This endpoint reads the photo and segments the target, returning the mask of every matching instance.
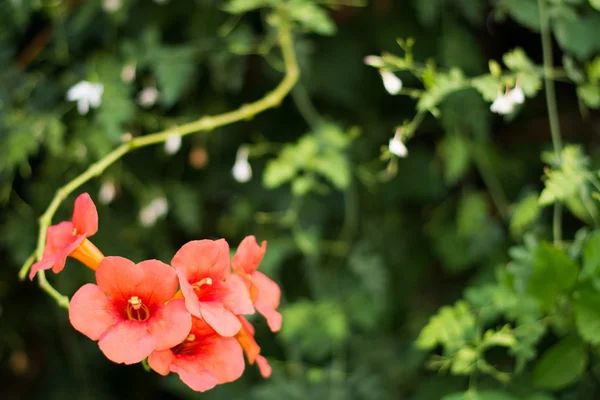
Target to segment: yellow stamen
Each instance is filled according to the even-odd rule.
[[[146,321],[150,316],[150,312],[147,306],[143,304],[142,300],[136,296],[132,296],[129,300],[126,308],[126,312],[129,320]]]

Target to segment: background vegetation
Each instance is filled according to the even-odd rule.
[[[101,0],[11,0],[0,3],[0,350],[2,399],[121,399],[319,399],[508,400],[593,399],[600,395],[600,272],[598,116],[594,110],[600,106],[600,2],[596,0],[373,0],[366,4],[349,0]],[[257,318],[257,339],[274,368],[273,376],[266,381],[250,366],[241,380],[202,394],[192,392],[175,377],[162,378],[139,367],[118,366],[103,358],[96,345],[71,328],[65,310],[31,281],[18,281],[18,271],[37,245],[37,221],[58,189],[121,144],[125,135],[139,136],[179,126],[208,114],[219,114],[261,98],[281,81],[284,70],[276,32],[284,24],[291,25],[301,78],[280,106],[238,123],[185,137],[175,155],[160,144],[134,150],[78,189],[60,206],[54,221],[68,218],[76,194],[87,190],[99,206],[100,230],[93,240],[107,255],[118,254],[137,261],[153,257],[167,262],[181,245],[191,239],[224,237],[234,246],[248,233],[268,241],[267,255],[260,268],[282,286],[283,329],[275,335]],[[81,79],[104,85],[101,105],[82,116],[65,95]],[[48,280],[62,293],[70,297],[82,284],[93,280],[93,274],[70,259],[64,273]],[[365,56],[384,52],[376,67],[396,73],[404,84],[399,96],[389,96],[376,69],[362,63]],[[517,85],[527,98],[506,115],[492,114],[489,104]],[[248,149],[254,177],[247,183],[235,182],[231,172],[240,145]],[[405,159],[391,155],[386,147],[399,126],[409,151]],[[165,198],[169,210],[144,219],[143,212]],[[139,97],[148,87],[159,92],[155,103]]]

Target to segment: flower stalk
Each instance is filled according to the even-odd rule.
[[[35,259],[39,260],[42,258],[46,241],[46,233],[58,208],[67,197],[81,186],[93,178],[100,175],[110,166],[129,152],[139,148],[166,142],[173,135],[183,136],[203,131],[210,131],[223,126],[250,119],[266,110],[277,107],[291,91],[299,79],[300,71],[295,52],[291,26],[286,20],[282,19],[278,27],[278,39],[283,59],[285,70],[284,77],[277,87],[257,101],[243,105],[235,110],[212,116],[205,116],[195,121],[151,134],[134,138],[116,148],[101,159],[91,165],[81,174],[57,190],[49,206],[39,219],[39,231],[37,244],[35,252]],[[38,283],[40,287],[56,300],[59,305],[68,309],[69,300],[53,288],[47,280],[44,271],[38,271]],[[20,272],[20,276],[25,275],[32,264],[31,259],[27,259]]]

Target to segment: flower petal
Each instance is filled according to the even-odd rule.
[[[162,262],[157,260],[147,260],[137,264],[143,273],[143,278],[139,285],[135,288],[136,295],[141,298],[146,305],[152,308],[155,306],[162,305],[173,297],[177,291],[178,283],[177,275],[174,269]]]
[[[259,368],[259,370],[263,378],[269,378],[272,372],[272,368],[268,362],[265,357],[259,355],[256,359],[256,362]]]
[[[213,388],[219,383],[217,378],[210,372],[203,367],[203,363],[199,363],[198,360],[189,358],[184,359],[176,359],[176,363],[172,364],[170,368],[172,372],[177,373],[182,381],[192,389],[196,391],[204,392]]]
[[[266,241],[262,242],[260,248],[258,245],[255,236],[248,236],[242,240],[232,259],[232,265],[234,270],[236,271],[240,270],[249,274],[253,273],[258,267],[263,258],[266,251]]]
[[[72,221],[75,228],[79,234],[83,234],[88,237],[94,235],[98,229],[98,215],[96,207],[88,193],[83,193],[75,199],[75,203]]]
[[[154,338],[156,342],[156,349],[161,350],[168,349],[177,345],[183,341],[189,333],[192,327],[191,316],[185,306],[185,302],[181,298],[170,302],[156,310],[147,322],[149,332]]]
[[[153,370],[161,375],[166,376],[170,372],[170,368],[171,364],[175,361],[175,356],[171,350],[167,349],[168,350],[156,351],[152,352],[148,358],[148,364]]]
[[[235,314],[254,314],[255,310],[250,296],[250,292],[243,278],[236,274],[234,274],[229,277],[224,285],[227,289],[227,292],[223,299],[225,306]]]
[[[178,276],[182,294],[183,294],[185,300],[185,304],[187,309],[192,315],[196,317],[201,318],[200,302],[197,296],[192,287],[185,276],[185,272],[181,269],[178,268],[176,271],[177,276]]]
[[[114,326],[103,334],[98,343],[101,350],[107,358],[116,363],[132,364],[140,362],[154,351],[156,343],[152,335],[150,335],[147,329],[147,324],[137,321],[124,320]]]
[[[110,256],[105,258],[101,261],[96,273],[96,280],[99,287],[111,298],[118,301],[127,302],[130,297],[136,295],[136,288],[142,281],[144,277],[144,271],[137,265],[125,258],[116,256]]]
[[[234,381],[241,376],[245,367],[242,349],[235,339],[216,336],[211,336],[204,339],[201,345],[194,356],[176,356],[176,360],[171,366],[171,370],[179,374],[183,382],[188,384],[192,389],[202,391],[210,389],[215,385]]]
[[[203,367],[211,372],[217,378],[219,383],[224,383],[231,382],[239,378],[243,373],[245,366],[242,348],[234,338],[216,337],[212,340],[207,340],[207,344],[202,348],[201,357]]]
[[[238,333],[239,329],[241,328],[241,324],[237,317],[230,311],[226,309],[222,303],[211,302],[203,303],[200,303],[201,317],[220,335],[226,337],[231,337]]]
[[[229,251],[229,246],[225,240],[221,239],[216,241],[206,240],[191,241],[182,246],[180,250],[176,253],[171,262],[172,267],[176,269],[182,269],[188,282],[193,284],[205,278],[210,278],[215,282],[223,280],[230,274]]]
[[[276,332],[281,328],[282,318],[281,314],[276,311],[280,301],[281,291],[278,285],[264,274],[257,271],[252,274],[252,282],[258,290],[254,303],[257,311],[263,315],[266,319],[271,331]]]
[[[104,332],[117,323],[122,319],[118,311],[114,308],[113,304],[107,297],[103,291],[96,284],[86,284],[79,289],[73,296],[70,302],[69,309],[69,319],[74,328],[88,337],[93,340],[98,340]]]
[[[235,337],[239,343],[242,347],[250,364],[253,364],[260,353],[260,348],[254,338],[254,329],[252,325],[244,318],[240,316],[240,320],[243,326]]]

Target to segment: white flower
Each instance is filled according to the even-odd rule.
[[[105,204],[109,204],[113,201],[116,196],[116,186],[113,180],[110,180],[103,182],[100,188],[99,195],[99,199],[101,203]]]
[[[252,171],[250,163],[248,161],[248,149],[243,146],[238,149],[236,157],[236,161],[232,169],[232,174],[235,180],[241,183],[247,182],[251,179],[252,175]]]
[[[123,67],[121,73],[121,80],[126,83],[130,83],[135,79],[136,75],[136,63],[135,61],[127,63]]]
[[[403,85],[401,80],[393,73],[385,70],[381,70],[380,72],[384,86],[387,92],[393,95],[398,94],[402,88]]]
[[[102,7],[106,13],[113,13],[117,11],[121,8],[122,4],[122,0],[103,0]]]
[[[138,95],[138,104],[143,107],[148,108],[153,106],[156,102],[159,96],[159,93],[156,87],[150,86],[143,89]]]
[[[101,103],[101,99],[104,89],[103,85],[99,83],[97,84],[91,83],[87,81],[81,81],[69,89],[66,95],[67,101],[77,101],[77,106],[78,112],[82,115],[86,115],[90,108],[98,108]]]
[[[514,102],[509,96],[505,94],[499,93],[497,97],[490,107],[491,111],[496,113],[502,115],[510,114],[514,109]]]
[[[164,147],[166,153],[170,155],[172,155],[178,152],[181,146],[182,141],[181,136],[176,134],[171,134],[165,142]]]
[[[151,202],[141,209],[138,218],[141,224],[145,227],[149,227],[155,224],[157,220],[167,214],[168,210],[168,200],[164,197],[159,197],[152,200]]]
[[[367,65],[374,67],[380,68],[384,66],[385,64],[382,58],[378,56],[373,55],[369,55],[369,56],[364,57],[363,62]]]
[[[515,88],[514,88],[507,93],[506,97],[507,97],[515,104],[523,104],[525,100],[525,96],[523,91],[519,86],[515,86]]]
[[[393,138],[389,140],[389,151],[395,155],[402,158],[406,157],[408,154],[408,150],[404,143],[402,139],[401,128],[397,129]]]

